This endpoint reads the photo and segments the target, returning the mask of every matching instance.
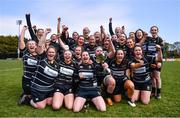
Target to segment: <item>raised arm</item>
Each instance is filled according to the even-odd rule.
[[[112,18],[113,17],[109,18],[109,32],[111,36],[114,35],[113,29],[112,26]]]
[[[105,36],[106,36],[105,33],[103,26],[101,24],[100,29],[100,41],[103,42],[104,42]]]
[[[60,37],[61,37],[59,34],[58,39],[59,44],[63,49],[64,50],[69,50],[69,46],[64,44],[64,43]]]
[[[25,37],[25,31],[28,29],[27,26],[24,26],[21,32],[19,44],[19,49],[22,50],[25,48],[24,35]]]
[[[109,38],[107,37],[110,44],[110,46],[108,56],[110,59],[114,57],[115,51],[116,51],[111,39],[110,40],[110,36]]]
[[[40,40],[39,41],[37,48],[37,52],[38,54],[42,54],[45,50],[45,44],[46,38],[49,32],[50,34],[51,30],[50,28],[47,28],[44,33]]]
[[[38,39],[36,35],[33,30],[31,23],[30,16],[30,14],[26,14],[26,20],[29,32],[32,40],[33,40],[37,43],[38,43]]]
[[[58,34],[62,33],[60,31],[60,25],[61,19],[62,18],[58,17],[58,21],[57,28],[57,34]]]

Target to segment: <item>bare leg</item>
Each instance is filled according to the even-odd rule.
[[[133,96],[134,92],[134,85],[132,81],[130,80],[126,80],[124,84],[124,88],[127,90],[128,98],[131,98]]]
[[[150,101],[150,97],[151,93],[150,91],[141,91],[141,99],[142,103],[147,105]]]
[[[52,105],[52,97],[50,97],[46,99],[46,104],[48,105]]]
[[[71,93],[64,96],[65,107],[70,110],[73,108],[74,96],[75,95]]]
[[[131,97],[131,101],[134,102],[138,100],[139,98],[140,91],[139,90],[135,90],[133,96]]]
[[[115,82],[114,78],[110,75],[108,75],[105,79],[104,83],[107,87],[107,92],[109,93],[113,93],[115,86]]]
[[[119,95],[114,95],[113,98],[115,102],[120,102],[122,98],[121,94],[117,94]]]
[[[86,99],[81,97],[76,97],[74,102],[73,109],[74,112],[79,112],[83,107],[86,101]]]
[[[45,100],[38,102],[35,103],[32,99],[30,102],[30,104],[35,108],[40,109],[44,109],[46,105],[46,98]]]
[[[54,110],[57,110],[61,108],[59,107],[61,107],[63,103],[64,95],[63,94],[59,92],[55,92],[53,98],[52,106]]]
[[[93,97],[92,101],[95,105],[98,110],[101,111],[106,111],[106,106],[103,98],[101,97],[103,96],[99,96],[94,98]]]

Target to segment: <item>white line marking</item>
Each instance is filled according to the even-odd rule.
[[[0,70],[0,72],[8,71],[19,70],[23,68],[14,68],[10,69]]]

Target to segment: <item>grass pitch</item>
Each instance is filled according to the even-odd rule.
[[[18,107],[17,102],[21,93],[21,88],[22,66],[22,62],[19,60],[0,60],[0,117],[180,117],[180,98],[179,100],[180,94],[180,62],[165,62],[163,66],[162,75],[161,73],[162,81],[162,98],[163,99],[159,100],[152,98],[150,104],[148,105],[144,105],[139,102],[136,103],[137,107],[133,108],[128,105],[127,101],[123,100],[119,103],[116,104],[112,106],[107,106],[107,111],[105,112],[100,112],[95,109],[91,104],[87,111],[83,110],[79,113],[74,113],[64,108],[61,108],[61,109],[57,111],[53,111],[51,107],[49,106],[42,110],[38,110],[33,108],[30,106],[19,106]]]

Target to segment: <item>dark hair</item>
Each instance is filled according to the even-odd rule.
[[[51,40],[52,38],[52,36],[55,35],[56,37],[56,34],[52,34],[50,37]]]
[[[40,28],[36,30],[38,31],[37,32],[41,31],[40,30],[44,31],[44,29]]]
[[[82,51],[81,56],[82,58],[82,54],[85,52],[87,52],[89,56],[90,58],[90,56],[88,52],[89,51]]]
[[[46,56],[48,51],[51,47],[52,48],[55,50],[55,60],[57,57],[57,50],[54,46],[50,45],[47,49],[46,52]]]
[[[136,43],[133,49],[133,54],[134,56],[134,51],[136,47],[140,47],[142,51],[142,55],[143,53],[143,49],[141,45],[137,44]]]
[[[78,34],[78,38],[79,36],[78,32],[74,31],[72,34],[72,37],[75,33]]]
[[[151,26],[150,30],[151,32],[152,28],[155,28],[153,27],[157,28],[157,31],[159,31],[159,28],[156,26]]]
[[[116,60],[116,56],[118,51],[122,51],[124,54],[125,57],[125,52],[121,49],[117,49],[119,50],[116,50],[115,54],[115,58]]]
[[[26,45],[27,47],[28,42],[32,41],[35,42],[36,46],[37,44],[38,43],[34,40],[30,39],[28,41],[27,39]]]
[[[142,29],[138,29],[137,31],[136,29],[135,36],[135,43],[138,43],[139,41],[136,35],[138,31],[141,31],[143,36],[142,37],[144,36],[144,31]]]

